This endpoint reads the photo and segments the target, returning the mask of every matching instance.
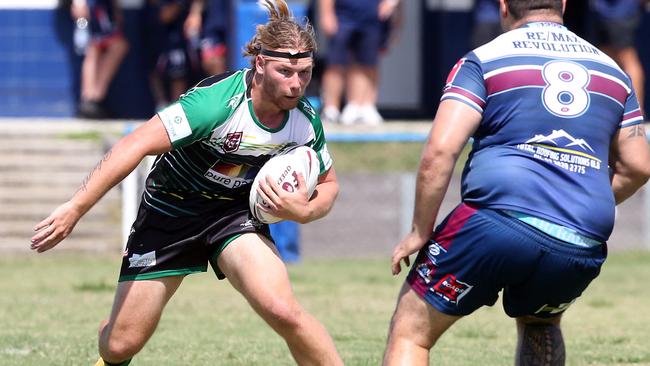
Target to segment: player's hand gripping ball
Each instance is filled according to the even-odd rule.
[[[283,220],[259,209],[255,204],[258,203],[265,208],[269,208],[268,203],[257,193],[257,189],[261,180],[268,176],[280,186],[284,191],[291,192],[297,191],[298,187],[298,174],[302,174],[306,184],[309,198],[314,193],[318,180],[320,165],[316,152],[308,146],[299,146],[284,154],[273,157],[264,164],[256,176],[252,184],[249,197],[249,207],[254,217],[259,221],[263,223],[274,223]]]

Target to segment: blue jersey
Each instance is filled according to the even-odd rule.
[[[613,228],[615,203],[610,181],[608,162],[610,143],[619,129],[641,123],[643,118],[629,79],[609,57],[561,25],[554,23],[530,23],[522,27],[508,32],[469,53],[458,62],[449,75],[441,100],[452,99],[465,103],[482,114],[483,118],[474,136],[473,147],[463,173],[461,190],[463,201],[485,207],[522,212],[573,229],[582,234],[603,241],[607,240]]]

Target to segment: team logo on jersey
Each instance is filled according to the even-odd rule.
[[[227,107],[231,109],[233,109],[237,107],[243,95],[243,93],[240,93],[230,98],[227,102]]]
[[[304,110],[306,112],[310,115],[310,118],[314,118],[316,116],[316,112],[315,111],[307,102],[303,100],[303,101],[299,102],[301,103]]]
[[[225,140],[222,145],[222,150],[223,148],[224,152],[230,153],[238,150],[240,145],[241,140],[243,135],[243,132],[235,132],[233,133],[228,133]]]
[[[429,290],[449,302],[453,304],[457,304],[473,287],[473,286],[458,280],[454,274],[449,274],[444,277]]]

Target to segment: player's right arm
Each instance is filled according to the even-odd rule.
[[[642,186],[647,182],[650,176],[650,150],[643,124],[638,124],[620,129],[614,139],[611,147],[609,164],[613,171],[612,182],[612,188],[617,205],[631,196]]]
[[[441,102],[439,107],[422,154],[416,182],[415,206],[411,231],[398,243],[392,254],[392,273],[396,276],[401,270],[402,259],[408,267],[410,265],[409,256],[421,249],[430,238],[438,212],[447,189],[457,160],[462,150],[469,138],[477,129],[482,119],[482,115],[477,111],[466,104],[452,99],[448,99]]]
[[[51,249],[68,236],[78,221],[102,196],[134,170],[144,157],[148,155],[157,155],[171,150],[171,143],[165,128],[157,114],[133,132],[119,140],[88,175],[84,180],[81,186],[70,200],[55,209],[49,216],[34,227],[37,232],[31,239],[31,249],[41,252]]]

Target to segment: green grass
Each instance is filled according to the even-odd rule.
[[[105,136],[99,131],[84,131],[82,132],[77,132],[63,133],[58,135],[59,138],[64,139],[71,140],[86,141],[101,142]]]
[[[328,148],[333,158],[335,170],[339,173],[378,172],[416,172],[418,168],[424,142],[371,142],[365,143],[336,142],[332,143],[328,143]],[[465,162],[471,146],[468,144],[459,158],[456,167],[456,173],[460,173]]]
[[[96,334],[99,322],[110,310],[120,257],[55,254],[0,257],[0,365],[91,365],[96,359]],[[134,361],[134,365],[293,365],[285,345],[253,312],[239,294],[225,281],[218,281],[210,274],[199,274],[188,277],[168,306],[156,334]],[[383,351],[388,323],[403,276],[391,277],[387,258],[381,259],[311,260],[289,267],[295,291],[302,304],[324,323],[331,333],[347,365],[379,365]],[[650,289],[645,282],[650,276],[650,253],[612,253],[598,279],[568,311],[563,322],[569,365],[650,365],[650,316]],[[505,316],[498,304],[491,308],[484,308],[459,322],[443,336],[432,353],[432,365],[512,365],[515,342],[514,322]]]

